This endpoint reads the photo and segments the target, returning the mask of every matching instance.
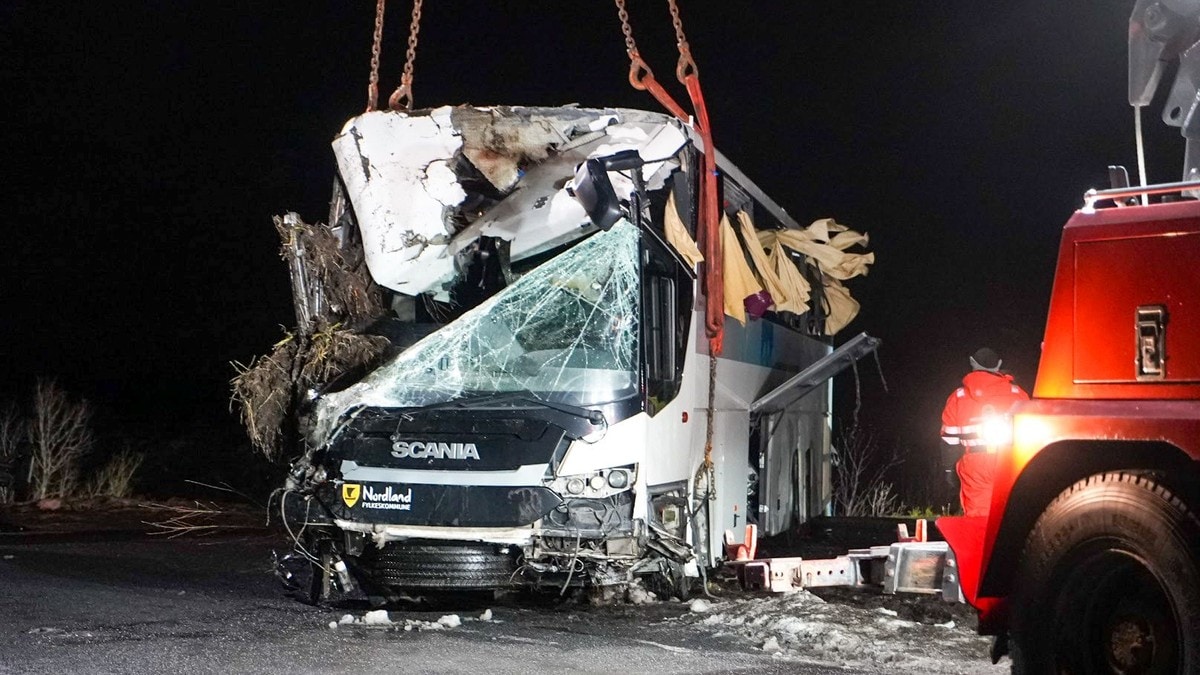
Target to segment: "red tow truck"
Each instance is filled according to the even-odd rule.
[[[1196,164],[1200,163],[1200,123],[1196,91],[1200,76],[1200,2],[1138,0],[1130,24],[1130,101],[1138,111],[1149,103],[1166,62],[1180,61],[1163,120],[1180,128],[1188,143],[1183,183],[1092,191],[1064,227],[1033,398],[1014,413],[1011,449],[1000,453],[989,516],[938,519],[937,526],[952,547],[963,595],[979,612],[981,634],[996,635],[992,659],[1011,653],[1014,673],[1200,673],[1200,206]]]

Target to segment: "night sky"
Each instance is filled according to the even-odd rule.
[[[0,399],[27,399],[35,375],[52,376],[98,403],[111,420],[157,424],[167,436],[191,425],[232,425],[226,401],[231,364],[264,352],[294,323],[286,272],[270,217],[288,210],[323,221],[335,169],[329,142],[346,119],[364,110],[374,3],[369,0],[310,2],[63,2],[0,0],[0,91],[3,97],[1,211],[6,223],[0,281]],[[935,452],[939,409],[978,345],[998,349],[1020,384],[1032,389],[1060,228],[1089,187],[1105,187],[1108,163],[1135,165],[1132,114],[1126,102],[1126,29],[1133,2],[978,1],[679,2],[707,97],[717,146],[802,224],[827,215],[869,235],[878,260],[869,277],[849,282],[864,311],[838,340],[866,331],[881,338],[886,393],[872,367],[862,369],[862,417],[882,437],[921,455]],[[609,0],[538,1],[429,0],[425,6],[414,88],[417,107],[462,103],[658,107],[648,95],[631,89],[616,10]],[[660,78],[673,86],[675,52],[666,3],[629,1],[639,47]],[[1160,103],[1145,118],[1152,181],[1178,180],[1183,140],[1159,121]],[[392,0],[386,20],[381,99],[399,83],[410,5]],[[837,387],[852,392],[853,378],[841,377]]]

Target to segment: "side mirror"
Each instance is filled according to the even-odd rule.
[[[619,220],[625,216],[609,177],[603,160],[592,158],[579,165],[575,172],[573,192],[593,223],[602,230],[607,231]]]

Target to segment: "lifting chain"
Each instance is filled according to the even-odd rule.
[[[641,57],[634,40],[626,6],[626,0],[615,0],[630,62],[629,81],[632,87],[638,90],[647,91],[675,116],[684,121],[689,120],[689,115],[670,95],[657,81],[648,65]]]
[[[698,75],[698,71],[690,51],[690,46],[685,35],[676,0],[668,0],[669,10],[672,17],[672,21],[676,36],[679,56],[676,72],[678,81],[686,85],[686,78],[690,75]]]
[[[413,74],[423,0],[414,0],[407,45],[406,60],[400,86],[393,92],[389,99],[389,107],[393,110],[411,110],[413,105],[412,88]]]
[[[379,69],[384,15],[385,11],[386,0],[377,0],[375,23],[371,56],[370,74],[369,79],[367,113],[377,109]]]
[[[625,0],[615,0],[616,5],[627,51],[630,61],[629,82],[636,90],[647,90],[647,81],[654,82],[654,76],[649,67],[641,57],[634,39]]]

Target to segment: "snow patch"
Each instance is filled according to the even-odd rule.
[[[755,648],[781,658],[799,658],[805,661],[872,672],[964,674],[1006,673],[1010,664],[991,665],[988,658],[990,639],[953,623],[929,625],[897,618],[898,612],[885,608],[870,609],[841,603],[829,603],[804,590],[793,593],[735,599],[710,606],[707,612],[691,611],[678,619],[717,634],[740,637]]]
[[[456,614],[443,615],[435,621],[428,621],[416,619],[405,619],[401,621],[393,621],[386,609],[370,610],[360,617],[345,613],[338,621],[332,621],[328,624],[330,629],[336,629],[340,626],[355,626],[382,627],[387,629],[408,631],[417,630],[444,630],[457,628],[461,626],[463,622],[462,618]],[[484,612],[480,620],[491,620],[491,609]]]
[[[694,599],[689,605],[689,611],[696,613],[706,613],[710,611],[712,607],[712,603],[710,601],[703,599]]]
[[[368,611],[362,618],[360,622],[365,625],[390,625],[393,623],[390,618],[386,610],[381,609],[379,610]]]

